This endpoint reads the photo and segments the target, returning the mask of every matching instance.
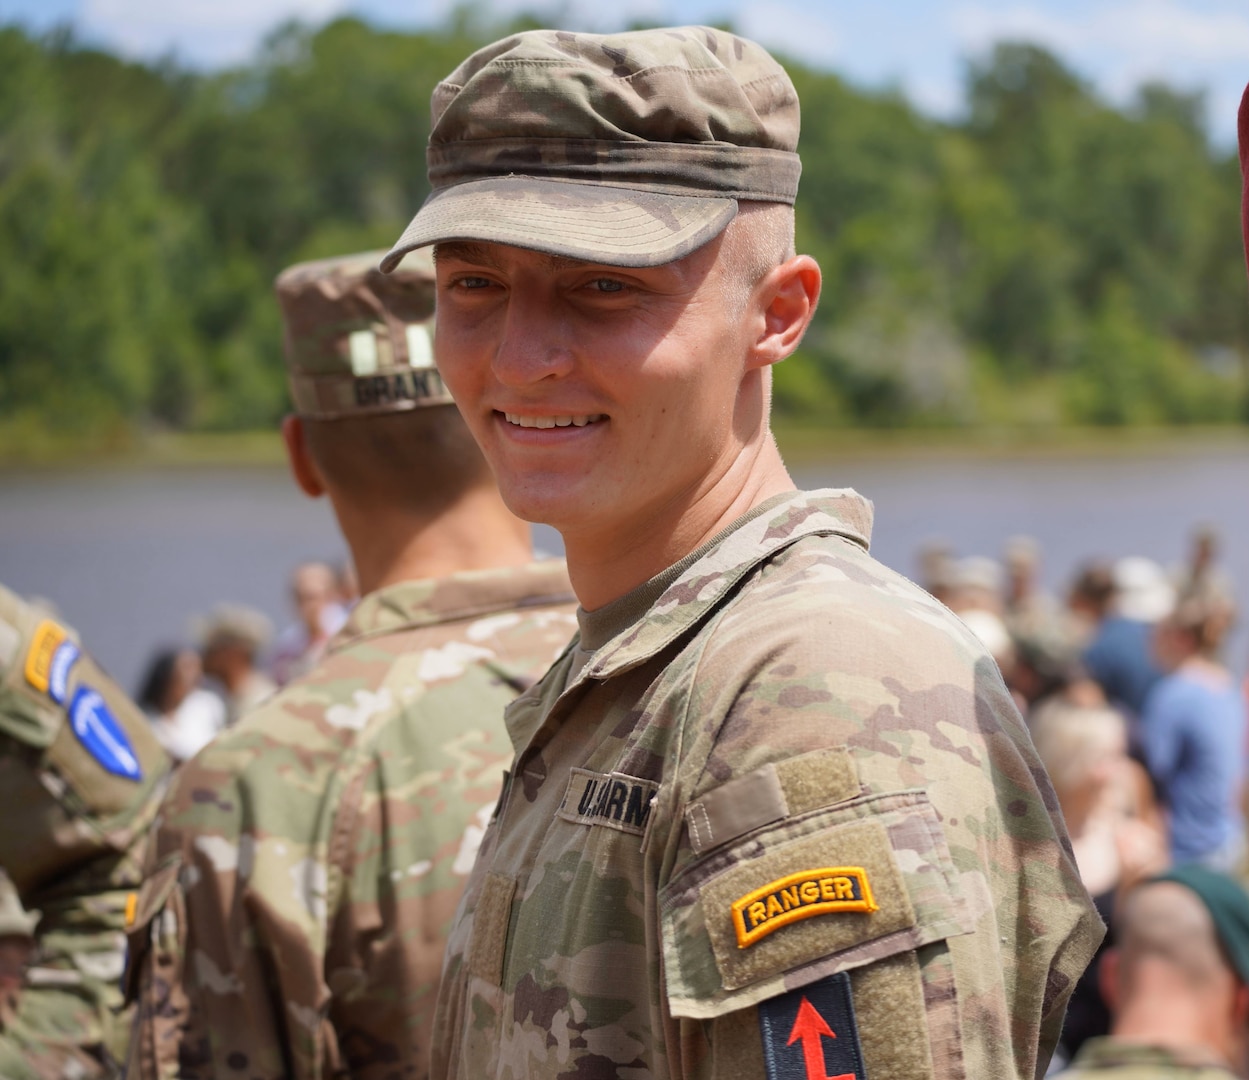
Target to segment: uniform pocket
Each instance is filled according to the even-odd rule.
[[[128,899],[126,914],[127,960],[123,980],[126,1004],[133,1004],[138,998],[145,968],[153,955],[165,956],[182,951],[179,946],[182,936],[181,902],[170,906],[169,902],[177,887],[182,863],[181,854],[176,852],[163,859],[144,881],[140,889]]]
[[[189,1011],[183,979],[186,951],[185,903],[178,883],[183,860],[177,851],[161,861],[142,886],[127,913],[128,956],[123,982],[126,1004],[137,1006],[125,1075],[132,1080],[152,1080],[179,1075],[177,1048],[180,1041],[177,1035],[185,1025]]]
[[[863,797],[789,818],[758,829],[690,864],[660,892],[665,988],[670,1012],[677,1017],[711,1020],[843,971],[853,970],[974,930],[974,919],[954,887],[955,871],[936,812],[922,790]]]

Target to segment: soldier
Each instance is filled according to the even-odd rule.
[[[871,505],[852,491],[795,492],[768,429],[769,367],[797,348],[819,298],[819,265],[792,252],[799,102],[785,71],[753,42],[698,26],[600,36],[548,31],[523,32],[477,52],[435,89],[428,161],[433,192],[382,266],[423,245],[436,244],[438,364],[514,512],[560,529],[580,606],[578,642],[506,715],[518,753],[449,939],[435,1029],[434,1076],[470,1079],[567,1077],[1030,1078],[1043,1071],[1059,1031],[1065,1001],[1103,931],[1080,880],[1044,773],[992,659],[946,608],[868,555]]]
[[[272,635],[272,625],[264,614],[247,606],[234,604],[219,604],[198,626],[199,647],[204,673],[217,681],[224,693],[227,726],[233,725],[244,713],[262,702],[276,690],[275,682],[259,668],[257,660]]]
[[[295,409],[283,432],[294,477],[308,495],[327,494],[355,561],[364,595],[318,665],[246,716],[180,772],[163,807],[135,920],[127,989],[140,1003],[127,1076],[201,1078],[421,1077],[426,1075],[434,997],[447,929],[513,750],[501,721],[502,707],[545,670],[576,628],[564,563],[532,564],[528,527],[504,508],[489,471],[432,366],[428,325],[434,305],[429,261],[410,260],[390,279],[376,271],[377,253],[293,266],[276,283],[287,329],[287,361]]]
[[[0,1075],[7,1080],[86,1080],[115,1077],[125,1056],[129,1016],[121,1012],[120,978],[125,956],[125,919],[142,876],[142,849],[171,765],[141,713],[91,659],[72,630],[0,586]]]
[[[1086,1042],[1062,1080],[1182,1080],[1216,1080],[1246,1075],[1249,1068],[1249,897],[1233,879],[1197,865],[1175,869],[1134,888],[1121,903],[1116,922],[1119,945],[1108,951],[1102,963],[1101,985],[1114,1017],[1110,1036]]]

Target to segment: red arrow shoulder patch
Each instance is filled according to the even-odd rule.
[[[840,973],[799,990],[789,992],[759,1005],[761,1034],[768,1080],[866,1080],[854,1011],[849,975]]]

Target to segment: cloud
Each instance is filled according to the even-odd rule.
[[[1197,11],[1190,5],[1184,8],[1174,0],[1133,0],[1133,2],[1094,6],[1077,15],[1062,17],[1032,5],[993,7],[979,4],[962,6],[953,13],[953,27],[963,44],[977,50],[1004,38],[1027,39],[1068,53],[1106,52],[1170,67],[1249,60],[1249,14],[1233,10]]]
[[[174,50],[193,63],[212,66],[243,61],[251,54],[259,40],[278,23],[294,18],[317,23],[347,7],[343,0],[177,0],[84,0],[79,13],[79,24],[90,35],[99,38],[131,56],[148,57]]]
[[[781,2],[766,5],[742,2],[732,14],[734,26],[742,35],[777,51],[818,68],[827,70],[835,64],[843,44],[841,35],[831,22],[821,17],[809,6],[800,7]]]
[[[1239,99],[1249,61],[1249,15],[1240,3],[1229,7],[1225,0],[1115,0],[1109,3],[1091,4],[1070,15],[1055,14],[1036,2],[994,7],[983,3],[966,4],[954,10],[950,20],[956,39],[968,52],[980,52],[1002,39],[1026,40],[1047,46],[1090,78],[1111,101],[1126,103],[1142,83],[1157,79],[1178,87],[1206,89],[1212,135],[1221,143],[1233,139],[1235,109],[1227,104]]]

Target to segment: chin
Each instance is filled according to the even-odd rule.
[[[539,480],[529,477],[519,480],[510,480],[506,477],[499,476],[499,488],[504,502],[510,511],[519,518],[530,523],[548,525],[562,531],[562,526],[575,516],[578,499],[575,491],[571,490],[567,482],[558,483],[549,478]]]

